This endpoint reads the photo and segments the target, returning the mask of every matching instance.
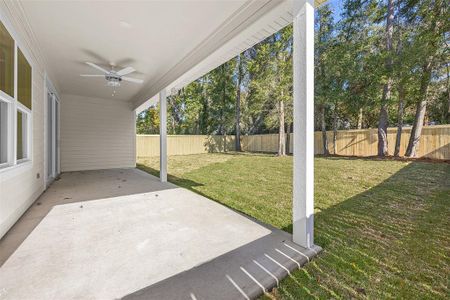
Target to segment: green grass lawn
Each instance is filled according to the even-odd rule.
[[[450,165],[443,163],[409,162],[339,158],[315,158],[315,243],[323,247],[324,251],[313,261],[281,282],[280,286],[264,297],[277,299],[330,298],[364,298],[379,299],[392,298],[415,299],[442,299],[450,297]],[[281,229],[291,232],[292,178],[292,157],[276,157],[268,155],[233,154],[207,154],[169,157],[169,181],[194,191]],[[158,158],[140,159],[138,167],[158,176]]]

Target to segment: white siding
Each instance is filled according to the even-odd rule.
[[[34,51],[35,43],[26,30],[21,21],[19,14],[12,14],[10,8],[7,7],[4,2],[0,2],[0,18],[15,39],[19,46],[27,56],[33,68],[32,75],[32,161],[9,169],[0,171],[0,239],[45,189],[44,174],[44,112],[45,76],[41,61],[39,60]]]
[[[61,172],[71,171],[128,167],[135,167],[135,114],[129,103],[110,99],[89,98],[80,96],[63,94],[61,97]]]

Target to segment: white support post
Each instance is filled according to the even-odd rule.
[[[167,109],[166,94],[166,90],[164,89],[159,93],[160,109],[160,182],[167,182]]]
[[[293,66],[294,70],[293,83],[294,96],[293,97],[294,105],[293,124],[294,122],[293,143],[293,164],[294,168],[293,181],[293,241],[303,247],[310,248],[314,245],[313,233],[314,227],[314,0],[294,0],[293,45],[294,43],[293,56]]]

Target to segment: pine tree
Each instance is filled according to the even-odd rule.
[[[326,111],[330,105],[332,89],[331,66],[335,62],[330,60],[329,49],[333,46],[334,40],[333,34],[334,26],[332,12],[329,5],[322,5],[317,12],[316,22],[315,63],[316,67],[315,82],[315,101],[320,121],[320,129],[322,133],[323,150],[325,155],[329,154],[327,133],[326,130]]]

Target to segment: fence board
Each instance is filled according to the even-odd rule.
[[[183,155],[214,152],[232,151],[235,150],[235,136],[178,135],[168,135],[168,155]],[[377,146],[378,140],[377,133],[377,129],[366,129],[362,130],[343,130],[337,131],[336,148],[336,152],[333,147],[333,131],[327,131],[328,147],[331,154],[350,156],[372,156],[377,155]],[[436,159],[450,159],[450,125],[434,126],[424,127],[418,149],[418,157],[422,157]],[[243,151],[255,152],[267,152],[276,153],[278,148],[278,134],[263,134],[259,135],[242,136],[241,141],[241,146]],[[159,156],[159,135],[137,135],[137,157],[154,156]],[[395,144],[397,128],[388,128],[388,144],[389,154],[393,155]],[[409,139],[411,128],[404,128],[402,132],[400,154],[404,155]],[[315,154],[323,154],[322,133],[316,131],[314,135],[315,149]],[[290,133],[288,150],[292,153],[293,145],[293,135]]]
[[[235,140],[234,136],[218,136],[196,135],[168,135],[167,140],[167,149],[168,155],[184,155],[204,153],[214,152],[235,151]],[[138,157],[144,157],[159,156],[159,135],[137,135],[136,140],[136,149]]]

